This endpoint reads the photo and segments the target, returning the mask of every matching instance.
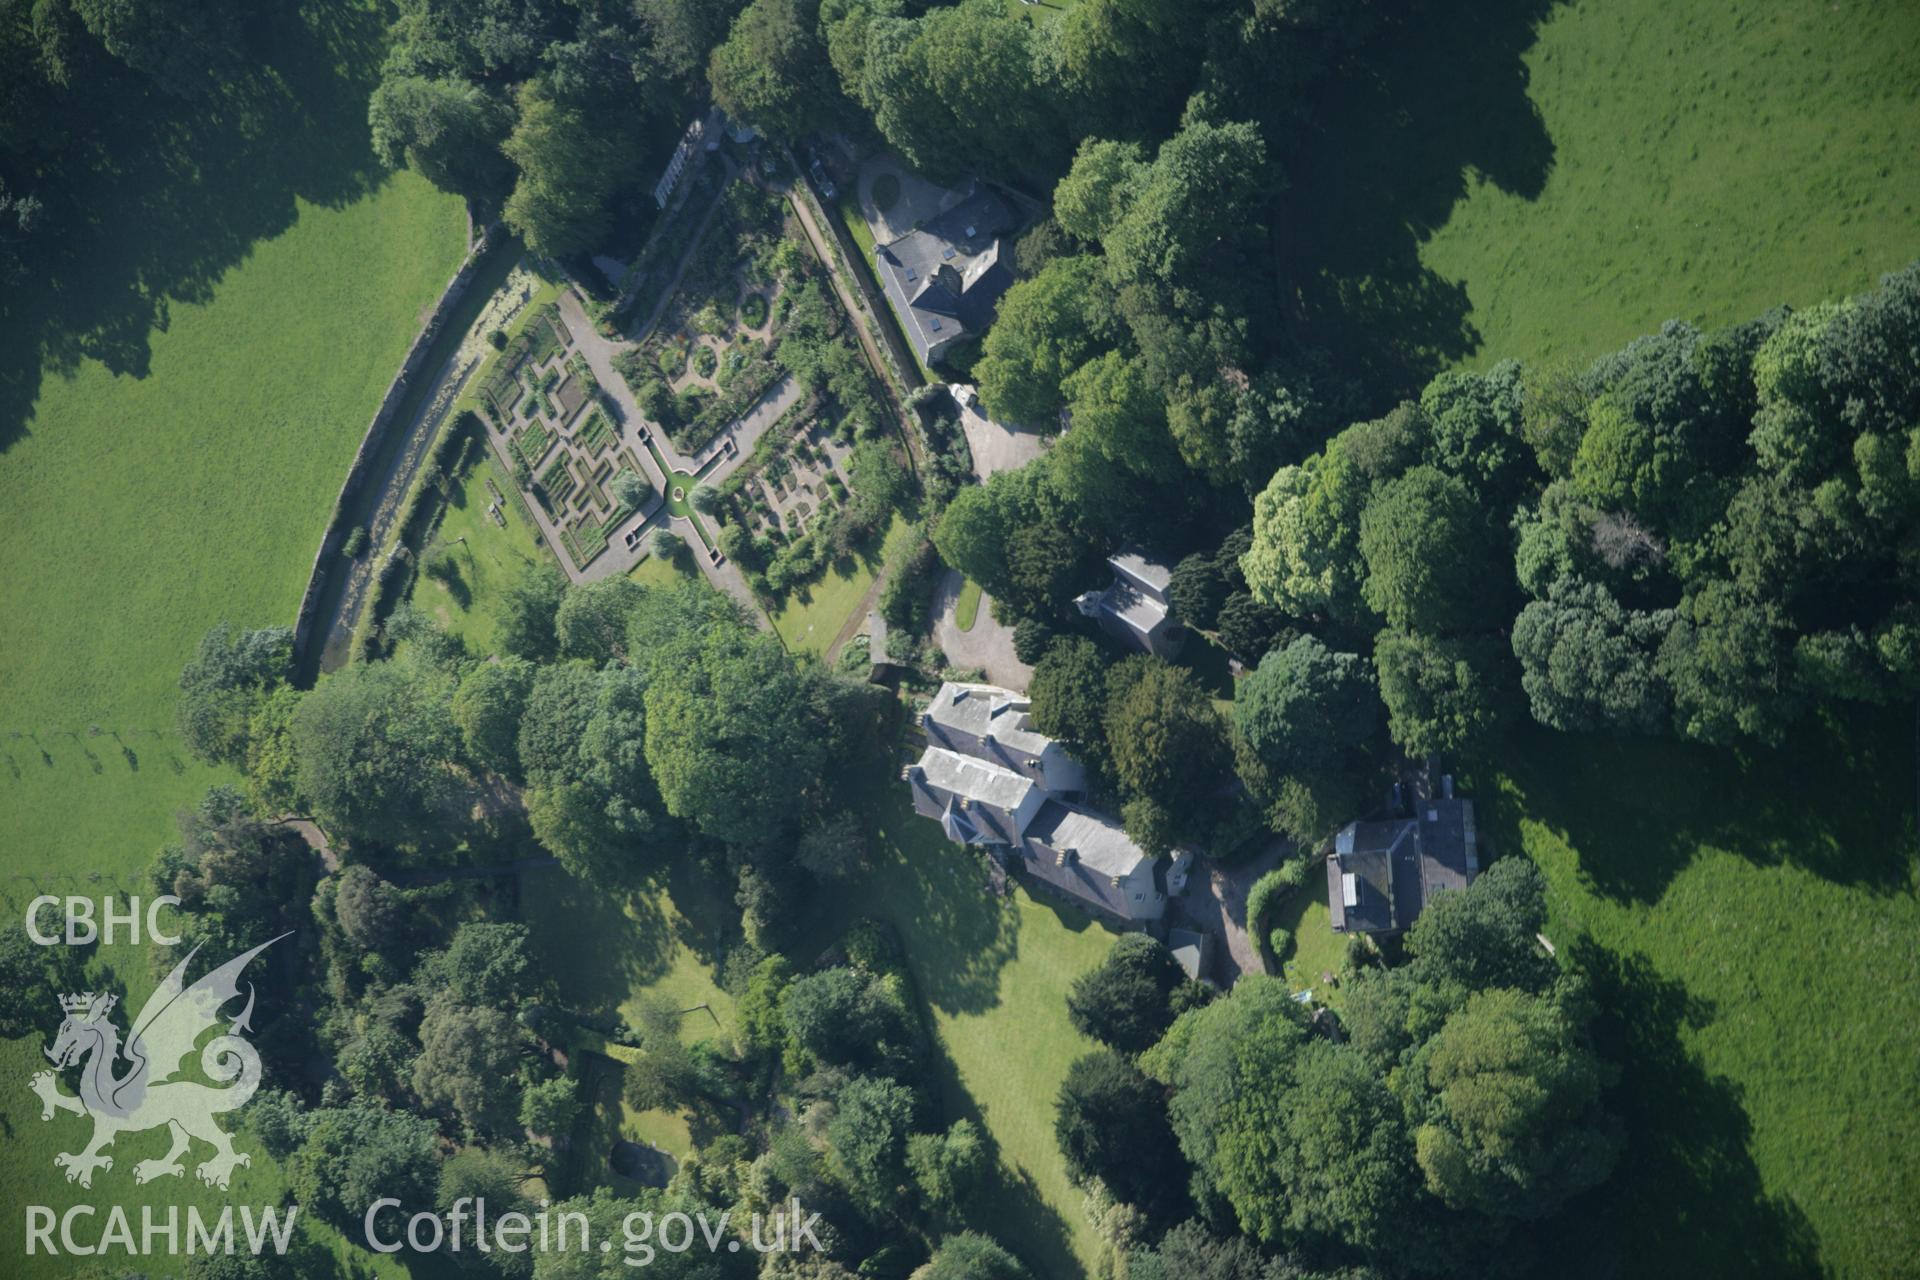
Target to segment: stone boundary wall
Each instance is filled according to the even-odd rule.
[[[339,552],[352,527],[347,517],[366,484],[415,378],[421,373],[429,353],[448,316],[466,294],[478,269],[492,248],[507,238],[498,228],[483,229],[477,241],[471,241],[467,257],[445,287],[428,319],[424,322],[370,422],[335,501],[318,548],[294,624],[293,657],[295,671],[306,671],[320,606],[334,574],[348,569]]]

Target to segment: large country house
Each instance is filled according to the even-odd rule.
[[[1021,219],[1009,201],[977,181],[963,198],[924,224],[875,250],[876,270],[907,335],[922,362],[931,366],[959,339],[980,336],[991,323],[999,300],[1014,280],[1012,237]]]
[[[1034,729],[1026,696],[990,684],[944,683],[920,718],[928,745],[918,761],[904,770],[918,814],[939,821],[951,841],[981,848],[999,867],[1071,897],[1080,904],[1126,923],[1147,924],[1163,917],[1170,894],[1180,893],[1193,857],[1187,850],[1154,858],[1139,848],[1114,818],[1085,804],[1086,771],[1060,744]]]

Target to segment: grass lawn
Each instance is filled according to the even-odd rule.
[[[459,572],[458,580],[448,585],[418,574],[413,593],[415,605],[431,613],[449,632],[462,638],[470,652],[479,655],[494,654],[498,621],[496,611],[506,589],[533,566],[552,561],[536,528],[531,524],[522,503],[515,502],[512,477],[501,467],[491,450],[482,446],[478,463],[470,467],[445,510],[428,556],[443,548],[452,549]],[[487,487],[488,480],[507,499],[501,508],[507,524],[503,529],[487,513],[494,500]]]
[[[1288,930],[1291,938],[1286,954],[1282,958],[1282,971],[1290,989],[1296,991],[1313,990],[1316,1002],[1338,1009],[1340,1005],[1340,988],[1322,981],[1322,973],[1339,974],[1345,962],[1347,939],[1333,932],[1326,900],[1326,879],[1317,866],[1306,883],[1283,903],[1274,918],[1274,924]]]
[[[296,222],[225,272],[202,301],[172,303],[167,326],[147,334],[152,359],[143,376],[116,375],[93,361],[43,379],[28,432],[0,453],[1,553],[8,563],[7,607],[0,611],[0,723],[8,730],[0,838],[12,879],[1,895],[11,912],[60,875],[59,891],[144,892],[145,867],[175,832],[172,816],[225,774],[193,763],[173,732],[177,673],[212,623],[291,623],[338,483],[422,316],[465,249],[461,204],[408,175],[396,175],[369,197],[334,208],[301,204]],[[71,1124],[41,1124],[38,1105],[23,1089],[0,1094],[0,1130],[13,1135],[0,1175],[9,1203],[221,1203],[194,1180],[135,1192],[118,1171],[148,1154],[144,1139],[125,1139],[107,1190],[69,1187],[49,1161],[77,1140]],[[234,1186],[252,1204],[281,1185],[270,1163],[259,1154]],[[118,946],[100,953],[137,991],[149,984],[144,950]],[[23,1078],[38,1049],[22,1040],[0,1050],[10,1078]],[[23,1257],[22,1218],[0,1224],[0,1254]],[[67,1275],[68,1262],[36,1258],[13,1275]]]
[[[790,592],[783,607],[772,616],[773,625],[789,649],[824,653],[866,596],[880,567],[911,537],[911,526],[896,512],[880,546],[831,564],[817,579]]]
[[[676,584],[694,577],[696,572],[684,555],[668,560],[649,554],[629,571],[629,577],[644,586],[664,586]]]
[[[1524,850],[1551,880],[1550,938],[1593,979],[1602,1007],[1601,1048],[1627,1068],[1614,1103],[1628,1121],[1630,1154],[1605,1195],[1618,1248],[1642,1278],[1825,1274],[1846,1280],[1913,1275],[1920,1248],[1920,1118],[1920,915],[1915,876],[1913,712],[1849,710],[1845,724],[1807,727],[1778,752],[1754,753],[1744,766],[1730,754],[1668,742],[1615,742],[1527,733],[1481,792],[1482,830],[1498,851]]]
[[[976,622],[981,601],[982,589],[978,584],[969,579],[964,582],[955,606],[955,624],[961,632],[970,632]]]
[[[0,538],[7,569],[7,608],[0,612],[0,723],[7,731],[8,802],[0,808],[0,837],[12,872],[76,871],[120,874],[142,868],[172,831],[171,814],[215,777],[189,760],[173,732],[178,672],[209,625],[291,623],[337,486],[418,322],[464,252],[461,206],[410,175],[397,175],[374,196],[338,209],[303,208],[298,222],[227,273],[204,303],[173,304],[167,329],[151,333],[152,357],[146,377],[116,376],[95,362],[43,381],[30,432],[0,454],[0,498],[8,513]]]
[[[1442,278],[1464,282],[1480,344],[1475,365],[1507,357],[1595,356],[1675,316],[1711,325],[1744,320],[1782,302],[1805,305],[1863,289],[1920,253],[1920,165],[1913,163],[1914,140],[1920,133],[1920,7],[1847,0],[1821,5],[1754,0],[1699,6],[1632,0],[1603,4],[1586,2],[1555,10],[1525,58],[1530,93],[1552,145],[1552,166],[1536,199],[1478,177],[1421,256]]]
[[[1920,168],[1911,158],[1920,123],[1920,7],[1863,0],[1734,0],[1718,5],[1674,5],[1655,0],[1504,0],[1458,12],[1441,8],[1387,22],[1366,52],[1369,73],[1327,85],[1312,129],[1277,144],[1290,186],[1282,205],[1309,325],[1319,341],[1365,366],[1378,384],[1414,390],[1439,368],[1517,358],[1590,358],[1676,317],[1714,325],[1747,319],[1779,303],[1806,304],[1859,291],[1920,254]]]
[[[713,884],[692,871],[677,869],[667,882],[646,884],[624,892],[584,886],[560,870],[546,869],[521,875],[520,906],[541,965],[561,978],[562,995],[571,1010],[597,1018],[618,1016],[633,1024],[647,995],[664,996],[685,1013],[680,1030],[684,1040],[732,1039],[735,1002],[717,983],[715,969],[722,943],[738,931],[738,914],[727,888]],[[590,1065],[586,1093],[595,1106],[575,1141],[592,1149],[571,1153],[566,1166],[577,1183],[566,1190],[619,1181],[604,1165],[613,1130],[683,1158],[694,1145],[687,1115],[679,1112],[637,1112],[620,1101],[619,1073],[611,1064],[583,1055]]]
[[[822,902],[807,945],[825,947],[856,919],[869,916],[891,922],[900,935],[918,991],[928,1007],[944,1053],[941,1073],[949,1118],[971,1117],[991,1135],[1001,1157],[996,1185],[981,1194],[975,1225],[1014,1249],[1042,1280],[1063,1280],[1091,1272],[1098,1243],[1085,1220],[1080,1192],[1070,1183],[1053,1134],[1053,1100],[1072,1060],[1096,1047],[1071,1027],[1064,1002],[1073,978],[1099,964],[1117,936],[1079,911],[1039,902],[1017,887],[1006,901],[991,895],[980,854],[947,843],[936,823],[915,816],[905,787],[886,777],[869,798],[877,867],[858,887]]]
[[[227,774],[192,763],[173,730],[178,672],[210,624],[291,624],[329,508],[360,439],[423,316],[465,251],[462,205],[409,175],[382,176],[373,166],[365,127],[368,78],[380,63],[385,16],[372,5],[347,4],[310,27],[302,16],[265,17],[253,50],[269,63],[247,86],[227,85],[217,107],[129,94],[125,111],[87,124],[109,159],[69,194],[86,217],[61,229],[68,247],[0,302],[0,548],[8,567],[0,629],[0,724],[6,731],[0,838],[9,877],[0,904],[11,915],[34,893],[146,893],[146,867],[175,832],[174,814]],[[276,1203],[285,1180],[250,1138],[239,1144],[254,1157],[223,1194],[189,1176],[136,1188],[130,1166],[165,1149],[163,1132],[124,1136],[90,1191],[65,1182],[51,1156],[82,1144],[87,1126],[71,1115],[47,1123],[25,1088],[0,1089],[0,1197],[7,1205],[124,1205],[137,1223],[139,1206]],[[146,949],[120,945],[96,953],[92,978],[139,999],[153,984]],[[301,1253],[287,1273],[316,1278],[343,1272],[344,1240],[302,1215]],[[7,1213],[0,1234],[9,1277],[70,1277],[78,1264],[68,1258],[24,1257],[23,1215]],[[39,1035],[0,1044],[0,1073],[21,1083],[42,1060]],[[405,1275],[397,1263],[356,1252],[351,1274]]]

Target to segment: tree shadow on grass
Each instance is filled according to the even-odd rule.
[[[943,1105],[945,1122],[967,1119],[981,1136],[991,1159],[990,1172],[961,1215],[966,1226],[994,1238],[1015,1252],[1039,1280],[1069,1280],[1084,1273],[1074,1250],[1069,1224],[1045,1199],[1030,1172],[1011,1167],[1002,1156],[983,1112],[961,1079],[957,1067],[936,1038],[932,1071]]]
[[[521,890],[522,910],[538,960],[555,983],[561,1003],[570,1010],[596,1018],[619,1018],[622,1003],[638,988],[659,980],[670,968],[674,934],[654,898],[654,885],[625,891],[584,884],[560,869],[548,869],[524,875]]]
[[[1708,1075],[1683,1045],[1683,1034],[1707,1026],[1715,1017],[1712,1007],[1662,975],[1641,955],[1616,955],[1583,938],[1569,950],[1574,966],[1589,977],[1601,1012],[1595,1024],[1595,1046],[1607,1060],[1622,1065],[1623,1077],[1606,1102],[1625,1121],[1627,1150],[1612,1179],[1585,1201],[1596,1212],[1590,1217],[1570,1208],[1574,1239],[1591,1232],[1630,1262],[1622,1271],[1641,1277],[1809,1277],[1821,1275],[1817,1238],[1804,1214],[1791,1202],[1768,1195],[1749,1151],[1751,1126],[1734,1083]]]
[[[72,104],[68,145],[39,177],[48,228],[27,261],[25,278],[0,297],[0,451],[28,432],[45,373],[71,376],[86,359],[98,360],[118,375],[147,376],[152,331],[166,329],[171,302],[205,302],[224,273],[247,257],[256,242],[284,232],[297,218],[296,198],[334,208],[370,193],[385,177],[370,148],[366,112],[384,40],[382,7],[351,4],[263,11],[248,38],[253,71],[202,99],[172,98],[104,57]]]
[[[993,893],[982,854],[947,842],[938,824],[914,814],[903,786],[896,784],[874,799],[869,811],[874,821],[879,864],[859,896],[865,914],[881,915],[915,940],[910,952],[915,979],[927,1001],[947,1015],[985,1012],[1000,1004],[1000,971],[1015,957],[1019,920],[1010,904]]]
[[[1010,903],[994,894],[983,853],[948,843],[938,823],[918,816],[899,772],[907,745],[865,751],[847,770],[841,784],[844,803],[858,814],[871,837],[870,868],[847,882],[810,893],[800,910],[800,940],[787,950],[798,959],[810,959],[833,945],[853,922],[868,916],[892,924],[904,941],[916,984],[929,1004],[947,1014],[982,1013],[999,1005],[1000,972],[1016,955],[1019,916]],[[894,743],[891,724],[875,732],[874,743]]]
[[[1288,184],[1277,229],[1307,341],[1326,347],[1386,405],[1419,389],[1436,371],[1480,347],[1464,285],[1441,278],[1420,261],[1420,245],[1446,223],[1467,190],[1469,172],[1523,198],[1537,199],[1553,166],[1554,146],[1528,93],[1528,71],[1522,59],[1556,0],[1455,1],[1417,6],[1382,20],[1375,35],[1320,81],[1304,111],[1305,127],[1273,142]]]
[[[1904,709],[1851,709],[1841,716],[1807,718],[1779,749],[1739,752],[1667,740],[1626,740],[1559,734],[1535,727],[1521,732],[1503,766],[1519,793],[1515,802],[1484,806],[1498,846],[1519,849],[1518,813],[1543,824],[1577,853],[1582,877],[1608,897],[1644,904],[1655,902],[1703,846],[1728,851],[1758,866],[1794,865],[1838,884],[1883,894],[1909,892],[1914,874],[1912,713]]]

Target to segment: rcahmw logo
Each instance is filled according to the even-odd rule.
[[[107,993],[84,992],[60,997],[64,1018],[51,1046],[43,1051],[55,1069],[36,1072],[27,1084],[41,1100],[43,1122],[62,1112],[92,1119],[92,1137],[78,1150],[53,1157],[69,1181],[91,1189],[96,1171],[111,1173],[115,1162],[108,1150],[119,1136],[165,1127],[171,1144],[164,1155],[135,1162],[131,1171],[137,1184],[185,1174],[183,1159],[198,1141],[213,1151],[194,1171],[207,1186],[227,1190],[234,1168],[251,1164],[251,1156],[237,1150],[216,1117],[238,1109],[253,1097],[261,1080],[261,1057],[243,1033],[250,1032],[255,995],[249,982],[244,1009],[222,1028],[221,1010],[241,995],[241,976],[249,963],[286,934],[248,950],[189,984],[186,973],[200,947],[192,949],[150,996],[130,1024],[124,1043],[112,1015],[119,998]],[[243,1239],[236,1241],[232,1206],[210,1222],[194,1209],[142,1207],[138,1234],[124,1208],[76,1205],[59,1214],[51,1207],[28,1205],[26,1251],[87,1255],[120,1249],[145,1255],[163,1241],[167,1252],[284,1251],[299,1208],[240,1208]],[[197,1049],[200,1070],[214,1085],[180,1077],[183,1060]],[[78,1067],[77,1094],[63,1092],[56,1072]],[[42,898],[29,908],[28,929],[37,942],[44,938],[35,921]],[[139,918],[138,906],[119,916],[108,907],[107,924]],[[76,1237],[101,1219],[100,1235],[92,1245]],[[75,934],[73,904],[69,902],[67,937]]]

